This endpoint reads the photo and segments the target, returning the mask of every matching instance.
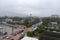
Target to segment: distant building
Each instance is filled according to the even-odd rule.
[[[0,18],[0,24],[3,24],[1,23],[5,21],[5,19],[4,18]]]
[[[24,20],[26,19],[23,19],[18,23],[23,24],[24,24]]]
[[[9,18],[6,18],[5,21],[8,22],[12,22],[13,20]]]
[[[13,21],[19,21],[23,19],[24,18],[13,18]]]
[[[20,21],[24,18],[13,18],[13,23],[20,23]]]
[[[58,16],[60,15],[51,15],[51,17],[56,18],[60,17]]]

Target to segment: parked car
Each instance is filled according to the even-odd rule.
[[[9,39],[13,36],[11,35],[9,35],[5,38]]]
[[[7,32],[4,32],[3,35],[7,35]]]
[[[25,34],[23,33],[21,33],[21,35],[18,40],[22,40],[20,39],[24,38]]]
[[[16,36],[18,34],[14,33],[13,32],[12,36]]]
[[[24,30],[19,30],[19,32],[17,34],[24,32]]]

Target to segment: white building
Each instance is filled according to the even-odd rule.
[[[58,26],[58,23],[56,22],[51,22],[47,25],[50,26],[48,28],[56,29],[60,28]]]
[[[7,22],[10,22],[8,21],[12,22],[13,20],[8,18],[4,20]]]
[[[22,39],[20,40],[39,40],[37,38],[29,37],[26,36]]]

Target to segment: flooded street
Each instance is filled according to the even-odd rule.
[[[9,26],[4,25],[0,25],[0,27],[2,27],[1,31],[4,33],[4,32],[8,32],[12,31],[12,28]]]
[[[8,34],[11,30],[12,32],[12,28],[8,26],[4,25],[0,25],[0,32],[5,33],[3,32],[8,32]],[[0,34],[0,40],[3,40],[2,36]]]

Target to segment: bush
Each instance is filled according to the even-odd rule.
[[[27,36],[32,37],[33,37],[33,32],[29,32],[31,31],[27,32]]]

